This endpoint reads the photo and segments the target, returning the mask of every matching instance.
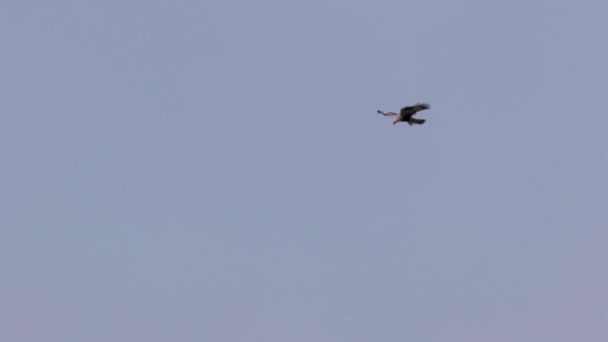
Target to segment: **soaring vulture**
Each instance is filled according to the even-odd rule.
[[[388,112],[377,110],[378,113],[387,116],[393,116],[393,125],[399,122],[406,122],[410,125],[417,124],[421,125],[427,120],[412,117],[418,112],[430,108],[430,105],[426,103],[417,103],[416,105],[403,107],[400,111],[400,113]]]

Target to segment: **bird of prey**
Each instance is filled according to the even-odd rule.
[[[400,113],[388,112],[377,110],[378,113],[387,116],[393,116],[393,126],[399,122],[406,122],[410,125],[417,124],[421,125],[427,120],[412,117],[418,112],[430,108],[430,105],[426,103],[417,103],[417,104],[410,106],[403,107],[400,111]]]

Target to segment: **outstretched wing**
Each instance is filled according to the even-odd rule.
[[[403,107],[400,112],[401,115],[408,118],[420,111],[425,110],[430,108],[430,105],[426,103],[417,103],[417,104],[410,106]]]

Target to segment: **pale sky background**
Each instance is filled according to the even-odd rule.
[[[266,0],[80,1],[0,0],[0,212],[0,341],[79,341],[332,342],[368,341],[531,342],[608,341],[608,3],[604,1],[448,1]],[[394,125],[375,110],[393,110],[418,102],[429,102],[432,109],[419,114],[428,121],[422,126]]]

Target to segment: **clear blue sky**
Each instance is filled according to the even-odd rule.
[[[367,341],[534,342],[608,341],[608,5],[605,1],[395,1],[320,0],[302,1],[37,1],[5,0],[0,3],[0,162],[0,341],[176,341],[251,342]],[[392,110],[421,101],[431,103],[424,126],[393,125],[375,110]]]

